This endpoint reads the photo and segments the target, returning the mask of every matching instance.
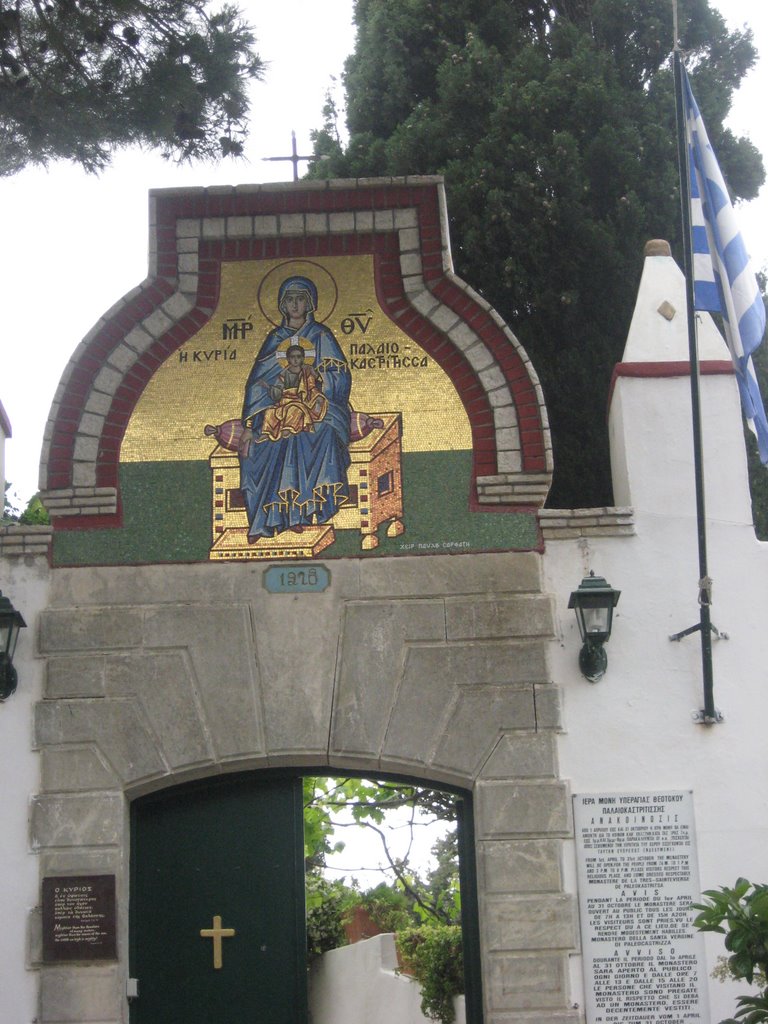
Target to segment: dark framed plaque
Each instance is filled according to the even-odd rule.
[[[42,882],[43,961],[48,962],[108,960],[116,959],[116,895],[114,875],[45,877]]]

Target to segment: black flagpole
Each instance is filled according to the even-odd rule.
[[[690,175],[683,95],[683,63],[677,37],[676,4],[673,0],[675,13],[674,72],[677,124],[677,139],[682,211],[684,269],[686,285],[687,317],[691,391],[699,570],[699,597],[700,623],[670,638],[676,641],[696,631],[700,632],[703,678],[704,706],[697,716],[697,721],[702,724],[715,724],[723,720],[714,705],[712,651],[712,627],[710,615],[711,587],[707,564],[706,520],[703,469],[703,459],[696,313],[695,309],[690,204]]]

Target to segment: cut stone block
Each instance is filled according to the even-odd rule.
[[[111,696],[133,696],[143,708],[146,721],[164,760],[170,768],[213,760],[213,754],[208,743],[204,728],[205,717],[202,711],[189,658],[184,651],[160,651],[143,654],[131,654],[108,658],[106,665],[106,692]]]
[[[34,796],[31,806],[31,841],[33,849],[39,849],[44,847],[113,846],[121,841],[123,833],[125,804],[120,794]]]
[[[570,818],[566,787],[563,783],[549,782],[480,782],[476,788],[475,818],[478,838],[519,836],[533,834],[570,835]]]
[[[543,595],[537,596],[528,594],[524,596],[502,597],[480,597],[470,600],[463,598],[449,598],[446,602],[447,635],[449,640],[517,637],[552,636],[554,629],[554,612],[551,598]]]
[[[43,790],[47,792],[114,790],[119,786],[120,781],[116,773],[104,760],[94,746],[81,747],[68,746],[63,748],[52,748],[44,747],[41,752],[41,770]]]
[[[561,855],[561,843],[556,839],[483,840],[477,844],[478,870],[485,892],[489,894],[502,893],[522,894],[528,892],[556,892],[561,889],[562,883],[560,859]]]
[[[118,997],[117,966],[101,967],[46,967],[41,970],[41,1024],[87,1024],[92,1021],[102,1024],[121,1021],[121,1006]]]
[[[576,949],[578,942],[578,933],[575,900],[567,894],[547,895],[539,894],[535,896],[521,897],[495,898],[484,903],[483,924],[487,951],[528,951],[538,949]]]
[[[50,699],[78,697],[99,697],[104,695],[104,670],[105,660],[102,655],[95,654],[87,656],[53,657],[48,659],[46,679],[46,697]]]
[[[112,649],[120,649],[139,646],[142,640],[142,610],[137,608],[124,608],[108,607],[96,609],[75,608],[71,609],[52,609],[44,612],[40,617],[39,647],[43,653]]]
[[[444,615],[441,601],[415,602],[404,601],[396,604],[375,602],[351,603],[346,608],[340,657],[341,666],[332,725],[330,750],[342,754],[364,753],[378,756],[381,751],[402,670],[405,643],[409,640],[435,640],[444,638]]]
[[[490,959],[488,974],[488,1001],[493,1010],[560,1009],[567,1010],[567,977],[565,957],[554,955],[525,956],[501,955]]]
[[[44,702],[36,707],[36,737],[39,745],[76,743],[81,744],[92,742],[98,745],[101,756],[125,784],[166,773],[167,767],[159,751],[156,738],[151,733],[148,722],[141,712],[135,699],[102,699],[94,700]]]
[[[483,777],[487,779],[534,778],[554,778],[557,774],[557,763],[554,734],[545,732],[532,734],[510,733],[501,737],[482,771]]]
[[[491,687],[485,686],[471,688],[466,686],[461,688],[441,737],[433,759],[436,765],[463,769],[471,777],[476,776],[497,742],[500,732],[506,729],[531,729],[535,727],[535,711],[532,688]],[[516,774],[512,772],[503,777]]]
[[[258,675],[248,606],[213,606],[205,604],[194,606],[150,607],[145,613],[146,646],[158,648],[168,647],[186,648],[202,708],[202,717],[210,730],[211,743],[216,757],[229,759],[239,755],[251,755],[265,752],[263,722],[258,695]]]

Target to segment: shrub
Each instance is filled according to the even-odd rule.
[[[740,877],[732,888],[724,887],[703,892],[708,902],[693,905],[699,912],[693,923],[698,930],[717,932],[725,935],[725,945],[730,954],[727,963],[730,974],[737,979],[745,979],[750,985],[757,979],[763,984],[768,973],[768,884],[755,885]],[[758,1024],[768,1021],[768,986],[757,996],[740,996],[737,1001],[739,1006],[735,1016],[721,1024]]]
[[[307,938],[308,954],[310,960],[331,949],[346,945],[347,941],[343,925],[345,914],[349,904],[351,890],[340,881],[328,881],[318,874],[308,873],[306,879]]]
[[[453,997],[464,992],[463,948],[461,927],[456,925],[432,925],[411,929],[397,934],[396,939],[403,972],[412,975],[420,984],[422,993],[421,1008],[425,1015],[444,1024],[452,1024],[455,1018]]]
[[[416,923],[407,898],[401,890],[391,887],[386,883],[382,883],[376,887],[361,894],[359,900],[359,905],[365,908],[373,922],[384,932],[397,932],[413,927]]]

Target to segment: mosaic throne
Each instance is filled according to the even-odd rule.
[[[335,530],[356,530],[361,534],[361,550],[372,550],[379,545],[378,529],[384,523],[387,538],[397,537],[404,533],[402,477],[402,418],[400,413],[375,413],[370,416],[382,424],[349,445],[351,461],[348,474],[349,500],[327,523],[306,528],[300,533],[285,532],[272,538],[262,538],[251,544],[248,538],[248,522],[244,499],[240,487],[240,462],[236,452],[218,444],[209,458],[212,480],[212,542],[209,554],[211,560],[305,559],[315,557],[335,541]]]

